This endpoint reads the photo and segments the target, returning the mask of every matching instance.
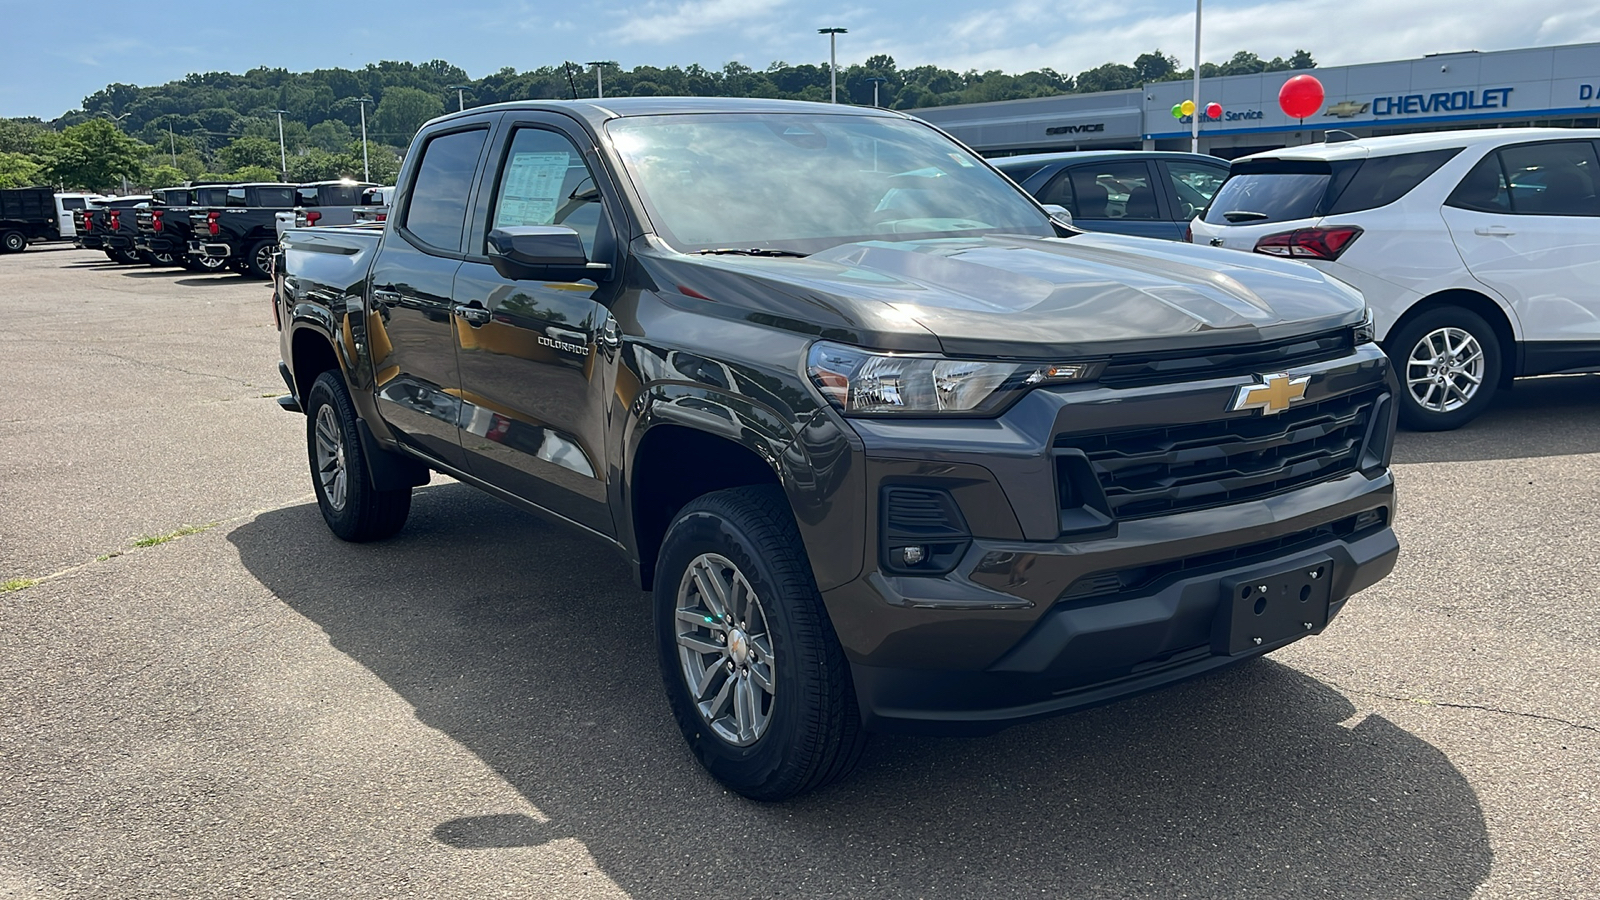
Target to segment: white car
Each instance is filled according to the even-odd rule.
[[[1191,222],[1191,242],[1302,260],[1360,289],[1371,308],[1378,339],[1394,363],[1402,389],[1398,407],[1402,425],[1423,431],[1457,428],[1483,412],[1497,389],[1516,377],[1600,369],[1600,130],[1529,128],[1445,132],[1349,140],[1263,152],[1234,161],[1229,177],[1202,216]]]

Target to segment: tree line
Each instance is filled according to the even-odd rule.
[[[405,147],[422,123],[458,106],[458,94],[468,107],[522,99],[594,98],[596,89],[594,68],[568,62],[519,72],[509,66],[477,80],[444,60],[421,63],[383,61],[354,70],[337,68],[295,73],[281,68],[256,68],[241,74],[210,71],[152,87],[115,83],[85,98],[81,107],[51,121],[0,118],[0,187],[39,183],[102,191],[118,187],[124,178],[139,187],[158,187],[190,180],[275,180],[285,174],[280,156],[277,111],[282,109],[288,180],[309,181],[362,175],[360,124],[364,104],[372,179],[392,183]],[[1131,65],[1111,62],[1068,76],[1047,67],[1015,75],[998,70],[958,72],[929,65],[901,69],[891,56],[879,55],[838,70],[841,103],[878,104],[904,110],[949,105],[1134,88],[1146,83],[1192,78],[1193,70],[1180,69],[1176,58],[1157,49],[1138,56]],[[831,90],[829,66],[774,62],[761,71],[733,61],[720,68],[602,65],[606,96],[727,96],[827,101]],[[1202,63],[1201,77],[1314,68],[1312,54],[1299,49],[1287,59],[1241,51],[1222,64]]]

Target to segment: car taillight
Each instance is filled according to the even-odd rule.
[[[87,232],[92,230],[92,225],[93,221],[91,216],[85,215],[82,220],[83,224],[83,230]]]
[[[305,213],[305,221],[307,226],[315,226],[322,216],[321,212],[313,211],[309,211]]]
[[[376,221],[381,222],[386,222],[386,213],[381,213],[381,212],[376,215]]]
[[[1362,229],[1355,226],[1336,226],[1299,229],[1265,236],[1259,239],[1254,247],[1254,252],[1276,256],[1309,259],[1336,260],[1353,241],[1362,233]]]
[[[207,228],[210,235],[215,236],[220,234],[219,220],[221,213],[217,211],[210,211],[207,215]]]
[[[120,211],[112,211],[110,214],[110,230],[115,231],[120,230]]]
[[[161,232],[163,228],[162,218],[164,213],[161,209],[151,213],[152,230],[156,232]]]

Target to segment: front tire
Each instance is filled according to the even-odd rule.
[[[1491,403],[1503,371],[1503,350],[1494,329],[1479,315],[1462,307],[1442,306],[1424,312],[1391,335],[1384,344],[1400,382],[1399,419],[1401,426],[1415,431],[1439,431],[1459,428],[1482,414]]]
[[[826,785],[848,774],[859,760],[865,742],[847,662],[826,613],[787,502],[777,487],[743,487],[710,493],[691,502],[676,516],[662,544],[654,591],[659,663],[671,710],[694,755],[713,776],[734,791],[756,800],[783,800]]]
[[[378,490],[373,487],[364,450],[359,438],[354,407],[339,372],[335,370],[320,374],[309,391],[307,410],[307,450],[316,497],[325,522],[337,537],[350,542],[364,542],[380,540],[393,536],[403,527],[411,505],[411,489]]]

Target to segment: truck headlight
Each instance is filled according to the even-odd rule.
[[[1362,322],[1353,329],[1353,343],[1358,346],[1373,342],[1375,338],[1375,326],[1373,314],[1370,308],[1367,308]]]
[[[1026,389],[1046,383],[1060,383],[1088,378],[1095,365],[1079,363],[1032,363],[953,359],[940,356],[879,353],[827,342],[813,344],[808,359],[808,374],[821,392],[837,408],[847,414],[993,414]]]

